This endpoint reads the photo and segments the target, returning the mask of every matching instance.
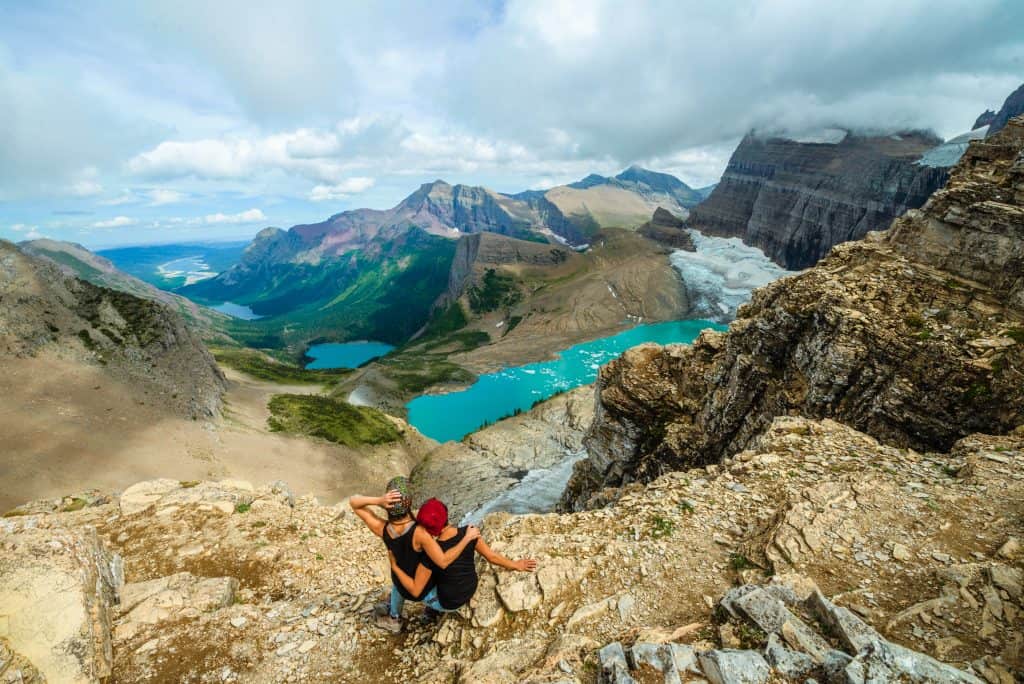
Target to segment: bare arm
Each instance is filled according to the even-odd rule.
[[[442,550],[436,540],[422,527],[417,526],[415,534],[419,535],[417,540],[432,562],[440,569],[446,569],[465,549],[468,543],[475,539],[479,539],[479,530],[473,526],[469,526],[462,540],[446,552]]]
[[[376,536],[383,536],[386,521],[370,511],[367,507],[373,505],[386,508],[402,498],[399,492],[388,492],[385,496],[374,497],[355,495],[350,498],[349,503],[354,512]]]
[[[537,566],[536,560],[530,559],[522,559],[514,561],[491,549],[481,537],[477,542],[476,551],[486,559],[491,564],[511,570],[526,572],[535,570]]]
[[[402,584],[407,591],[414,596],[420,596],[428,581],[432,574],[432,571],[421,563],[417,566],[416,571],[415,578],[410,578],[397,564],[393,554],[389,552],[389,559],[392,571]]]

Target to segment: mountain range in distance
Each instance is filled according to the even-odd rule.
[[[269,227],[257,234],[236,265],[215,277],[180,288],[179,292],[201,303],[233,302],[249,306],[263,320],[233,323],[232,333],[248,344],[266,347],[300,346],[316,339],[377,339],[398,344],[418,334],[438,311],[439,298],[449,290],[458,241],[469,235],[486,232],[504,237],[507,251],[529,253],[524,241],[548,246],[541,250],[586,248],[607,230],[617,228],[632,230],[648,221],[659,206],[683,218],[703,195],[673,176],[633,166],[614,177],[591,175],[580,181],[544,191],[528,191],[508,196],[479,186],[452,185],[440,180],[425,184],[388,210],[358,209],[339,213],[320,223],[293,226],[289,231]],[[652,251],[629,243],[642,252]]]

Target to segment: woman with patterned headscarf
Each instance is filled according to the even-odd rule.
[[[378,497],[355,495],[350,498],[350,506],[374,534],[382,539],[390,555],[398,566],[411,575],[415,574],[421,553],[426,553],[430,559],[440,567],[446,567],[459,556],[462,551],[478,533],[467,535],[466,539],[456,547],[443,551],[433,539],[425,546],[419,537],[413,534],[416,523],[413,517],[410,490],[407,478],[399,476],[387,482],[385,495]],[[392,571],[392,589],[387,614],[377,615],[376,624],[389,632],[398,633],[402,628],[401,615],[405,600],[420,601],[433,587],[425,586],[415,593],[407,590]],[[387,513],[387,521],[369,510],[368,506],[381,506]]]

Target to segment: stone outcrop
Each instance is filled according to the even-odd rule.
[[[1012,118],[1019,116],[1024,113],[1024,83],[1019,88],[1009,95],[1002,106],[999,111],[993,114],[988,123],[989,127],[987,134],[990,137],[1002,130]]]
[[[719,629],[733,632],[733,625],[756,630],[757,638],[767,641],[763,651],[731,648],[711,649],[695,654],[700,668],[692,668],[692,651],[674,644],[635,643],[630,650],[633,671],[656,670],[666,684],[682,681],[681,677],[694,670],[713,684],[766,684],[770,682],[804,681],[813,676],[837,684],[864,684],[868,682],[983,684],[983,680],[975,675],[949,666],[927,655],[890,642],[853,612],[828,600],[807,577],[788,576],[766,586],[744,585],[730,590],[720,601],[721,610],[731,618]],[[614,684],[633,682],[622,646],[616,642],[605,647],[600,653],[604,681]],[[788,585],[795,582],[802,588],[811,586],[811,594],[805,598],[798,597]],[[830,634],[837,643],[835,648],[822,637],[821,633]]]
[[[30,356],[49,351],[79,361],[101,365],[109,373],[147,390],[151,396],[181,413],[194,418],[212,417],[219,413],[226,381],[209,352],[187,325],[181,315],[166,305],[116,290],[101,287],[62,272],[53,262],[26,254],[11,243],[0,241],[0,355]]]
[[[685,228],[684,221],[666,210],[659,207],[654,213],[651,220],[639,227],[638,232],[646,237],[676,249],[681,249],[692,252],[697,251],[692,238]]]
[[[790,270],[807,268],[826,255],[836,244],[861,238],[871,231],[883,230],[907,209],[920,207],[947,179],[947,169],[915,164],[925,152],[943,142],[931,133],[903,132],[895,135],[869,136],[849,133],[838,143],[805,142],[748,134],[733,153],[721,180],[708,199],[692,210],[687,225],[710,235],[741,238],[747,244],[758,247],[779,264]]]
[[[112,671],[111,606],[116,601],[123,583],[119,557],[111,555],[92,527],[73,529],[63,527],[23,528],[13,535],[5,533],[11,526],[0,522],[0,655],[5,649],[18,655],[50,682],[93,682],[109,677]],[[6,668],[10,676],[21,666],[0,661],[0,673]]]
[[[649,480],[668,470],[715,462],[748,446],[776,416],[792,413],[839,420],[891,444],[945,450],[970,431],[1004,432],[1015,427],[1024,411],[1024,308],[1022,302],[1024,227],[1022,186],[1024,121],[1015,120],[997,137],[973,142],[944,189],[936,193],[926,206],[899,219],[888,233],[840,246],[813,269],[758,290],[726,334],[706,332],[690,347],[638,346],[603,368],[597,384],[598,400],[594,423],[585,441],[590,457],[578,465],[563,501],[570,507],[583,507],[600,489],[637,479]]]

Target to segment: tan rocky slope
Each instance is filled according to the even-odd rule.
[[[779,418],[749,449],[716,466],[671,473],[647,485],[632,485],[608,508],[571,514],[488,516],[483,535],[504,554],[538,558],[535,575],[481,568],[481,586],[470,607],[432,627],[411,626],[405,635],[390,636],[373,628],[370,613],[386,582],[383,547],[344,506],[322,506],[310,497],[294,498],[283,484],[255,488],[244,482],[188,483],[167,480],[141,483],[116,496],[88,495],[22,506],[22,514],[0,520],[0,601],[5,617],[0,652],[15,653],[11,668],[40,672],[51,681],[326,682],[330,681],[595,682],[602,667],[623,683],[623,667],[639,681],[818,682],[856,682],[866,667],[877,676],[883,664],[893,676],[870,681],[936,681],[910,675],[939,672],[950,681],[1009,683],[1022,666],[1022,555],[1024,480],[1024,433],[1003,437],[971,435],[945,455],[894,448],[832,421]],[[598,651],[611,642],[623,643],[634,659],[615,667],[614,649]],[[725,677],[739,659],[745,663],[740,679]]]
[[[603,489],[636,479],[649,480],[668,470],[717,461],[746,447],[776,416],[792,413],[839,420],[891,444],[944,450],[969,432],[1006,432],[1022,422],[1024,398],[1024,120],[1015,119],[997,136],[972,143],[948,182],[920,211],[912,211],[896,221],[888,233],[840,246],[814,268],[759,289],[726,334],[706,333],[691,347],[637,347],[601,370],[595,419],[586,441],[590,457],[578,466],[564,498],[568,507],[583,507]]]
[[[122,292],[98,286],[62,272],[53,262],[26,254],[11,243],[0,241],[0,359],[13,365],[20,358],[52,354],[74,363],[101,367],[105,375],[146,390],[151,400],[193,418],[216,416],[219,411],[225,381],[214,360],[201,342],[189,329],[180,315],[165,305]]]

